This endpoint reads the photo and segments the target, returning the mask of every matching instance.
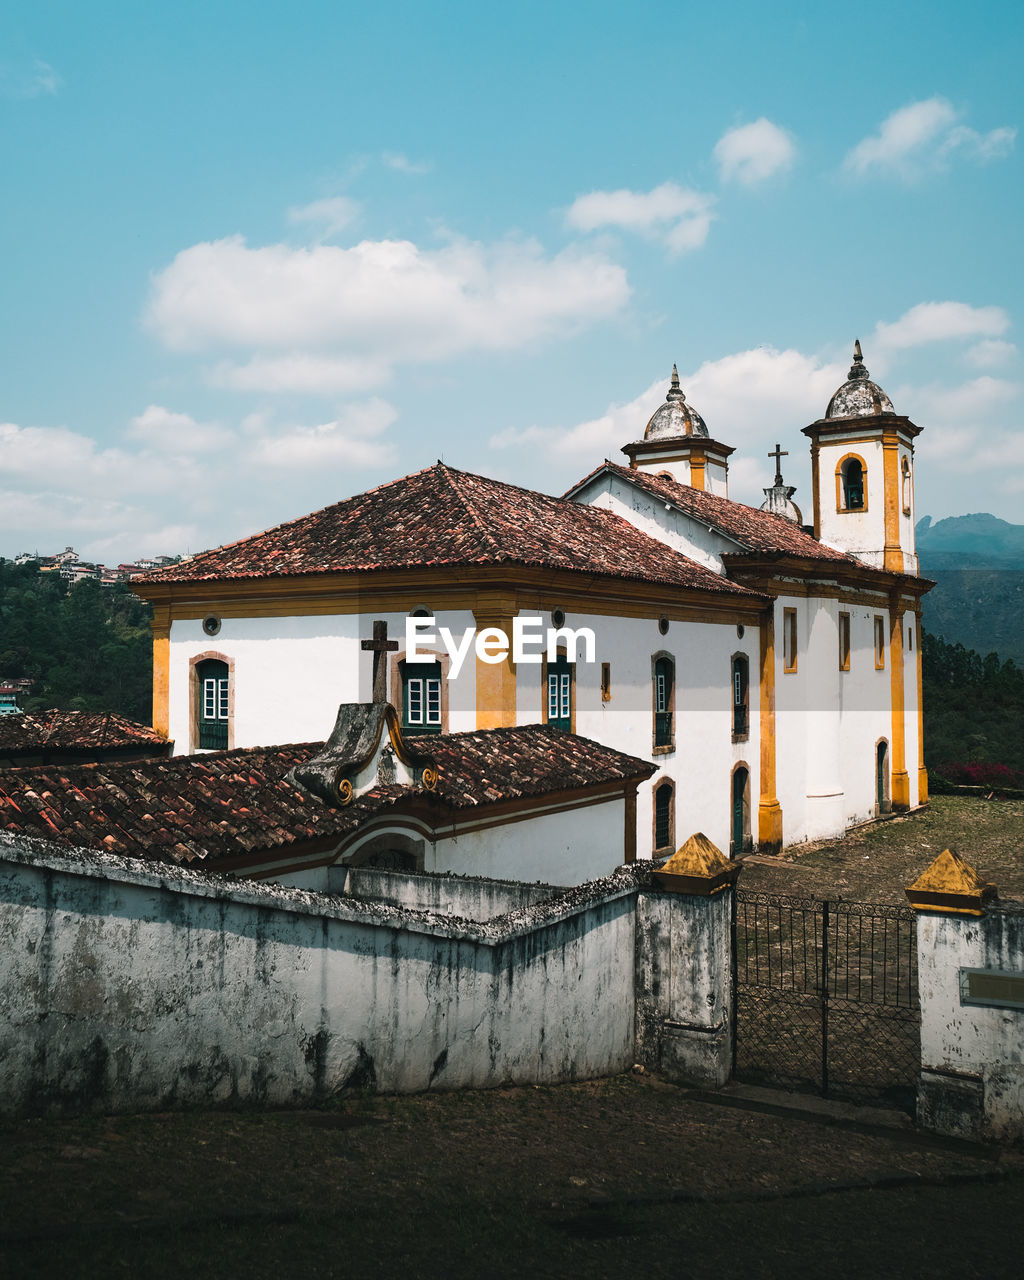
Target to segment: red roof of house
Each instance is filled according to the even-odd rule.
[[[79,751],[168,745],[166,739],[149,727],[113,712],[95,713],[55,710],[28,712],[0,717],[0,754],[29,753],[45,749]]]
[[[676,508],[737,541],[750,551],[763,554],[785,554],[859,565],[853,557],[826,546],[796,524],[784,517],[743,504],[663,476],[606,461],[567,492],[574,495],[602,472],[616,475],[663,502],[671,503]]]
[[[135,584],[257,578],[447,565],[517,565],[559,569],[734,594],[744,590],[643,533],[612,513],[458,470],[439,462],[424,470],[248,538],[132,579]]]
[[[611,782],[649,777],[654,768],[641,760],[547,725],[531,726],[416,738],[414,743],[437,761],[439,777],[435,791],[397,785],[377,787],[345,807],[332,807],[285,776],[320,750],[320,743],[227,751],[126,763],[32,767],[0,771],[0,830],[36,836],[75,846],[161,861],[213,863],[277,849],[285,855],[289,848],[308,841],[344,835],[381,810],[409,802],[440,807],[444,811],[473,808],[504,800],[598,786]]]

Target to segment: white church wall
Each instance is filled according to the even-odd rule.
[[[883,558],[885,519],[883,456],[881,440],[865,441],[853,430],[849,442],[829,437],[828,444],[822,446],[819,454],[820,538],[825,545],[847,551],[879,568],[883,567]],[[837,510],[835,471],[841,460],[851,452],[862,459],[866,469],[866,508],[855,511]]]
[[[217,636],[206,636],[199,620],[174,621],[170,632],[170,736],[174,739],[176,755],[190,752],[189,662],[201,653],[215,652],[233,662],[233,746],[249,747],[324,740],[333,728],[338,707],[343,702],[369,701],[372,693],[372,655],[361,650],[361,640],[370,637],[374,619],[387,620],[389,635],[400,643],[399,658],[403,657],[406,613],[370,613],[257,618],[224,618]],[[457,680],[449,681],[449,730],[455,732],[476,728],[475,660],[469,655]],[[436,620],[459,636],[476,624],[470,610],[440,611]]]
[[[675,508],[668,509],[666,505],[615,475],[599,476],[577,499],[611,511],[647,535],[655,538],[717,573],[723,574],[722,552],[738,551],[738,544]]]
[[[543,814],[516,822],[499,822],[476,830],[438,838],[433,846],[427,846],[425,870],[464,876],[481,876],[569,886],[610,875],[624,861],[625,803],[621,797],[584,807]]]
[[[635,1040],[634,956],[637,885],[628,872],[484,924],[259,884],[203,877],[180,869],[53,849],[41,841],[0,840],[0,922],[5,940],[4,1018],[0,1025],[0,1107],[9,1112],[125,1110],[244,1101],[283,1105],[328,1096],[347,1086],[399,1092],[590,1078],[623,1070],[632,1063]]]

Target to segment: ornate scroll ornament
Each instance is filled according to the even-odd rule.
[[[350,804],[353,798],[353,789],[351,781],[347,778],[343,778],[338,781],[336,789],[339,802],[343,806]]]
[[[423,770],[422,777],[422,784],[425,789],[429,791],[435,790],[438,782],[438,772],[436,768],[427,765]]]

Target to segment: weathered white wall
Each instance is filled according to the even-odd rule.
[[[594,805],[542,814],[513,823],[500,823],[437,840],[433,845],[426,845],[425,871],[509,879],[568,886],[610,875],[624,860],[625,806],[623,798],[611,798]]]
[[[991,908],[982,918],[921,912],[917,921],[919,983],[921,1002],[922,1077],[919,1092],[920,1123],[944,1133],[1018,1141],[1024,1139],[1024,1010],[961,1004],[960,968],[977,968],[1024,975],[1024,908],[1017,904]]]
[[[415,910],[424,910],[476,921],[485,921],[513,910],[521,910],[535,905],[560,892],[555,886],[473,877],[396,872],[367,867],[331,867],[329,892]]]
[[[633,961],[636,884],[627,874],[484,924],[249,883],[211,880],[176,870],[149,871],[124,860],[56,854],[49,846],[23,854],[5,840],[0,865],[0,915],[5,945],[0,1056],[4,1109],[34,1112],[54,1108],[119,1110],[248,1099],[279,1105],[359,1084],[390,1092],[578,1079],[620,1071],[631,1064],[634,1038]]]
[[[637,1042],[637,972],[646,1001],[642,1022],[644,1060],[703,1083],[719,1079],[714,1048],[724,1007],[722,944],[728,936],[728,895],[709,901],[650,891],[640,870],[622,869],[605,879],[552,895],[550,888],[442,882],[438,902],[482,915],[510,902],[511,908],[483,923],[429,911],[219,878],[0,835],[0,930],[5,947],[0,994],[0,1112],[119,1111],[243,1101],[280,1105],[310,1101],[352,1087],[398,1092],[582,1079],[621,1071],[633,1063]],[[434,892],[392,874],[385,895],[428,902]],[[375,873],[350,872],[352,887],[373,893]]]

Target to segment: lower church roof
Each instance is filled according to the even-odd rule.
[[[0,830],[41,837],[64,844],[159,861],[206,865],[219,869],[273,849],[286,856],[290,849],[346,836],[375,814],[409,804],[434,810],[441,822],[449,821],[461,810],[476,810],[498,803],[640,781],[655,772],[650,763],[545,724],[410,739],[428,748],[438,767],[438,783],[432,792],[419,786],[379,785],[345,807],[330,806],[285,776],[321,751],[322,743],[242,749],[128,763],[32,767],[0,771]]]

